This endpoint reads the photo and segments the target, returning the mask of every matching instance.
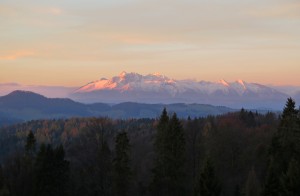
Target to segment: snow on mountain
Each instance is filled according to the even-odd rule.
[[[107,79],[104,78],[90,83],[81,87],[74,92],[71,96],[73,99],[84,102],[108,102],[115,103],[128,101],[150,103],[173,103],[177,102],[192,103],[204,103],[218,105],[223,105],[233,107],[277,107],[281,109],[281,105],[285,103],[285,99],[289,96],[272,88],[259,84],[246,82],[242,80],[238,80],[234,82],[229,82],[222,80],[215,82],[188,80],[176,80],[157,73],[153,74],[143,75],[136,73],[130,73],[122,72],[117,76]]]
[[[175,90],[173,86],[176,82],[173,80],[159,74],[151,74],[144,76],[141,75],[136,73],[129,73],[123,72],[118,76],[116,76],[110,79],[103,79],[96,81],[90,83],[82,87],[75,91],[76,93],[80,93],[96,91],[103,90],[116,90],[121,92],[134,90],[153,91],[158,92],[163,89],[168,89],[172,94],[172,90]]]
[[[165,76],[158,74],[151,74],[144,76],[137,73],[129,73],[123,72],[118,76],[116,76],[110,79],[103,79],[92,82],[76,90],[75,93],[85,93],[104,90],[113,90],[121,92],[130,91],[145,91],[162,92],[160,91],[169,92],[172,96],[176,96],[177,94],[191,91],[204,93],[209,94],[215,93],[217,91],[221,91],[227,94],[231,91],[236,93],[241,96],[247,91],[258,92],[266,91],[266,90],[275,92],[275,90],[265,86],[257,84],[251,83],[247,83],[241,80],[238,80],[232,83],[229,83],[224,80],[220,80],[219,82],[209,82],[203,81],[199,82],[192,80],[179,80],[171,79]]]

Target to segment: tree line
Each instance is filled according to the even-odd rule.
[[[175,113],[168,113],[166,108],[158,119],[147,119],[113,120],[106,118],[81,118],[31,121],[26,123],[0,129],[0,195],[121,195],[179,195],[211,196],[230,195],[261,196],[276,195],[299,195],[300,171],[299,167],[300,143],[300,117],[294,101],[289,98],[280,116],[270,112],[263,114],[243,109],[238,112],[217,116],[209,116],[205,118],[179,119]]]

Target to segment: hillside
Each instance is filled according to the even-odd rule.
[[[147,104],[128,102],[112,105],[102,103],[88,104],[83,104],[70,99],[52,98],[47,98],[41,95],[35,93],[22,91],[15,91],[5,96],[0,97],[0,125],[11,124],[15,122],[20,122],[37,119],[69,118],[72,117],[91,117],[98,116],[109,117],[114,119],[119,118],[123,119],[134,118],[157,118],[164,107],[166,107],[169,111],[177,113],[179,117],[201,117],[209,115],[217,115],[235,111],[231,108],[201,104],[185,104],[181,103],[175,104]]]

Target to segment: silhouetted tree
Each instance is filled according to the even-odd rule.
[[[175,112],[170,120],[167,114],[166,109],[164,109],[160,118],[159,123],[157,129],[157,133],[156,137],[155,142],[156,157],[153,172],[154,175],[152,183],[152,193],[155,195],[170,195],[174,196],[179,195],[183,195],[186,193],[185,186],[186,181],[184,167],[186,155],[185,152],[185,141],[183,128]]]
[[[267,173],[266,182],[263,189],[262,194],[264,196],[275,196],[280,195],[281,186],[280,181],[278,177],[278,175],[275,170],[274,167],[273,159],[271,159],[269,164]]]
[[[63,196],[67,194],[67,186],[69,174],[69,162],[64,159],[64,155],[65,156],[63,147],[61,145],[57,148],[53,149],[51,145],[46,145],[42,144],[39,151],[37,155],[35,166],[35,184],[36,182],[35,189],[35,195],[40,196]]]
[[[215,173],[215,170],[212,163],[210,159],[208,158],[206,161],[204,166],[200,174],[199,180],[198,182],[198,186],[196,187],[196,191],[195,191],[197,196],[219,196],[221,193],[221,186],[219,181]]]
[[[30,131],[27,137],[26,141],[25,150],[28,155],[33,156],[34,152],[35,154],[36,146],[36,140],[34,135],[32,131]]]
[[[278,130],[275,134],[272,140],[270,151],[270,163],[267,177],[266,182],[264,188],[263,195],[282,195],[283,190],[280,181],[282,174],[287,173],[290,161],[294,159],[297,161],[300,159],[300,142],[299,144],[300,136],[300,129],[298,115],[298,111],[295,106],[295,103],[293,99],[289,98],[286,103],[285,107],[282,114]],[[273,188],[277,190],[275,193],[272,189]]]
[[[98,181],[99,185],[98,186],[99,195],[104,196],[109,196],[113,193],[111,191],[112,185],[112,166],[111,168],[112,163],[111,156],[111,152],[109,148],[107,143],[104,140],[102,144],[101,143],[101,148],[98,152],[97,160],[98,162],[98,171],[97,169],[98,175]]]
[[[158,195],[158,196],[167,194],[167,181],[166,177],[167,167],[168,167],[166,157],[167,159],[168,154],[167,150],[166,145],[168,139],[168,135],[167,134],[168,130],[169,118],[167,113],[166,108],[164,108],[160,117],[157,127],[157,131],[155,136],[154,145],[155,156],[154,163],[154,167],[152,171],[153,173],[153,179],[150,186],[151,191],[153,195]]]
[[[292,159],[289,165],[287,172],[281,177],[282,191],[282,195],[291,196],[299,196],[300,194],[300,171],[299,162],[298,162],[294,159]]]
[[[115,143],[115,157],[113,161],[114,173],[114,185],[115,195],[121,196],[125,196],[129,195],[132,173],[129,165],[130,159],[130,146],[128,137],[126,132],[122,132],[117,135]]]

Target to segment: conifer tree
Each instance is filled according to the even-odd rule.
[[[26,139],[25,150],[25,154],[23,158],[21,166],[22,166],[21,172],[20,172],[23,179],[22,178],[23,183],[21,184],[25,185],[23,187],[22,193],[24,196],[31,195],[33,194],[34,188],[33,189],[34,183],[33,184],[34,178],[34,164],[36,149],[36,140],[34,135],[32,131],[30,131]]]
[[[281,178],[282,191],[282,195],[291,196],[299,196],[300,194],[300,171],[299,162],[298,162],[294,159],[292,159],[289,165],[287,172]]]
[[[210,159],[208,158],[205,162],[205,164],[200,174],[198,185],[196,188],[196,196],[219,196],[221,193],[221,186],[217,177],[215,173],[215,170],[212,163]]]
[[[185,174],[184,167],[186,155],[185,152],[185,141],[183,128],[175,112],[171,119],[169,119],[166,109],[164,109],[161,115],[157,129],[157,134],[155,140],[155,145],[156,159],[154,160],[153,179],[151,186],[151,190],[153,195],[164,195],[169,196],[184,195],[186,191],[185,188]]]
[[[282,171],[278,173],[286,172],[287,169],[289,165],[290,160],[294,158],[299,161],[300,157],[300,145],[299,141],[300,139],[300,131],[298,115],[298,110],[296,110],[296,108],[295,103],[293,99],[289,98],[283,111],[282,116],[279,127],[276,137],[278,138],[278,142],[279,146],[275,149],[274,150],[274,159],[278,164],[278,169]]]
[[[186,178],[184,168],[185,170],[185,164],[186,156],[185,152],[186,148],[185,149],[186,143],[185,145],[184,131],[182,126],[175,112],[170,120],[168,128],[167,133],[168,136],[166,142],[165,140],[167,147],[167,158],[166,162],[167,170],[167,176],[169,179],[167,186],[169,191],[169,195],[176,196],[176,195],[180,196],[185,195],[186,192],[185,187]]]
[[[167,154],[166,143],[168,139],[167,136],[167,132],[169,121],[169,117],[165,107],[164,108],[161,115],[157,126],[157,130],[154,143],[155,158],[154,161],[154,167],[152,171],[153,173],[153,179],[150,186],[151,191],[153,195],[158,195],[158,196],[166,194],[166,180],[167,182],[166,176],[167,166],[166,162]]]
[[[274,163],[273,159],[271,159],[269,164],[267,173],[266,182],[264,186],[264,188],[262,194],[264,196],[279,196],[280,194],[281,186],[280,181],[276,172],[274,168]]]
[[[36,140],[34,135],[32,131],[30,131],[27,137],[26,141],[25,150],[28,155],[32,156],[36,149]]]
[[[299,112],[296,108],[294,100],[292,98],[288,98],[284,109],[281,118],[278,130],[273,137],[271,146],[270,151],[270,156],[269,167],[266,182],[264,187],[263,194],[265,196],[273,195],[274,196],[283,194],[282,192],[283,190],[280,182],[283,174],[287,173],[290,161],[294,159],[299,162],[300,158],[300,127],[298,114]]]
[[[64,150],[62,146],[60,146],[55,149],[53,149],[51,145],[47,145],[42,144],[39,151],[37,155],[35,166],[35,195],[40,196],[62,196],[67,195],[66,188],[68,182],[69,170],[69,162],[63,159],[65,155]]]
[[[130,146],[128,137],[126,132],[122,132],[117,135],[116,140],[115,153],[115,157],[113,161],[114,171],[114,185],[115,195],[120,196],[125,196],[129,195],[131,180],[132,173],[129,165],[130,159]]]
[[[106,142],[102,140],[101,148],[98,153],[97,159],[98,163],[98,179],[99,187],[98,192],[99,190],[99,195],[105,196],[109,196],[113,193],[111,193],[112,181],[112,169],[111,165],[112,163],[111,156],[111,152],[107,143],[108,142]]]
[[[53,171],[53,175],[57,177],[55,177],[54,185],[56,193],[55,192],[56,196],[63,196],[67,195],[68,183],[70,170],[69,165],[69,161],[65,160],[65,153],[64,149],[62,145],[60,145],[53,150],[54,154],[54,161],[53,166],[54,164]]]

